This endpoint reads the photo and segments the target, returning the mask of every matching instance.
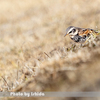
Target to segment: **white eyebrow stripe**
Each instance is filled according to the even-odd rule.
[[[74,29],[74,28],[75,27],[71,28],[70,29],[68,32],[68,33]]]

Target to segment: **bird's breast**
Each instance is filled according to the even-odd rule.
[[[80,35],[76,35],[70,38],[75,42],[79,42],[82,43],[86,41],[86,37],[78,36]]]

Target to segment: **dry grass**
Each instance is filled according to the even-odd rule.
[[[96,28],[100,29],[100,19],[99,21],[100,15],[100,0],[91,1],[87,0],[56,0],[58,1],[50,0],[51,1],[43,0],[23,0],[25,1],[17,0],[0,0],[0,56],[0,87],[1,91],[11,91],[15,90],[17,91],[16,87],[21,87],[21,85],[22,85],[23,89],[22,91],[26,91],[25,90],[22,84],[25,84],[28,82],[26,81],[32,81],[32,84],[34,84],[36,88],[32,90],[38,91],[42,90],[41,85],[36,85],[36,84],[35,80],[39,81],[43,86],[43,90],[48,91],[50,90],[48,86],[44,84],[45,82],[49,85],[51,81],[48,80],[50,74],[54,81],[54,85],[60,82],[59,86],[60,88],[55,87],[57,88],[52,87],[51,91],[54,90],[60,91],[61,90],[63,91],[66,86],[70,87],[69,91],[70,90],[74,90],[69,86],[71,85],[66,85],[63,81],[63,79],[68,81],[68,83],[72,82],[71,86],[74,87],[73,83],[74,84],[77,84],[78,81],[82,82],[80,78],[82,78],[81,72],[86,70],[87,69],[89,70],[89,64],[93,67],[90,68],[94,72],[96,72],[95,67],[94,69],[95,63],[94,60],[90,57],[92,56],[96,59],[100,59],[99,55],[98,58],[100,46],[99,40],[100,41],[99,37],[92,43],[87,44],[86,46],[82,47],[81,48],[79,44],[74,44],[70,39],[69,37],[64,38],[65,31],[67,27],[71,25],[80,27],[97,29]],[[99,76],[99,74],[97,74],[95,78],[93,73],[93,76],[91,72],[91,74],[93,78],[94,79],[86,84],[88,84],[95,81]],[[77,85],[75,89],[76,90],[84,90],[82,89],[87,87],[83,86],[78,89]],[[84,76],[89,80],[90,76],[85,72],[86,73],[82,76],[87,75],[88,77]],[[99,60],[96,60],[98,65],[100,65],[98,61]],[[58,80],[56,79],[59,78],[59,75],[62,77]],[[44,83],[41,83],[43,78],[44,82]],[[64,73],[64,75],[62,74],[60,75],[59,73]],[[60,87],[61,83],[63,86]],[[94,54],[95,50],[97,50],[96,53],[95,52]],[[90,63],[94,64],[93,66]],[[81,77],[77,77],[80,75]],[[99,69],[98,66],[97,69]],[[65,74],[65,79],[64,77]],[[47,86],[48,88],[45,87]]]

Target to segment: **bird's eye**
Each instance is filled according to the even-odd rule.
[[[71,33],[74,32],[72,33],[76,32],[76,29],[74,29],[68,33]]]
[[[71,30],[74,32],[72,33],[76,32],[76,29]]]

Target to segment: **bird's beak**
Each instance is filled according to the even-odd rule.
[[[66,34],[65,33],[64,38],[67,34],[68,35],[67,31]]]

